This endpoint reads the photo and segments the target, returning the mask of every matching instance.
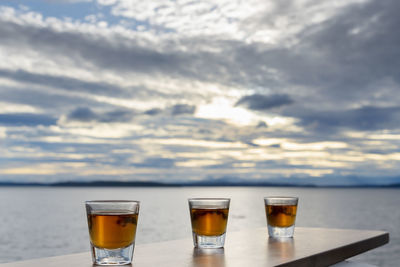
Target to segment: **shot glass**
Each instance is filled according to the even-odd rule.
[[[194,246],[197,248],[221,248],[224,246],[226,233],[226,229],[228,218],[230,199],[226,198],[192,198],[188,199],[190,212]]]
[[[264,199],[268,230],[269,236],[275,238],[289,238],[293,237],[294,232],[296,215],[297,211],[298,197],[265,197]]]
[[[117,200],[99,200],[97,201],[85,201],[86,208],[91,249],[93,263],[97,265],[126,265],[131,264],[133,255],[138,217],[139,213],[139,201]]]

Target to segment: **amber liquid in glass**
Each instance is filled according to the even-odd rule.
[[[93,214],[89,214],[88,217],[89,233],[91,242],[95,247],[108,249],[112,249],[123,248],[128,246],[132,244],[135,239],[136,229],[137,226],[138,214],[135,214],[130,211],[123,211],[113,212],[103,211],[101,212],[97,212]]]
[[[198,235],[207,236],[219,236],[225,233],[227,224],[228,216],[229,209],[227,208],[207,209],[199,208],[191,208],[191,218],[192,228],[193,232]]]
[[[265,205],[265,207],[267,218],[268,225],[275,227],[289,227],[293,225],[294,225],[297,211],[297,205],[278,205],[274,204],[276,205]]]

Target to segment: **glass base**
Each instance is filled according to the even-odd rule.
[[[294,234],[294,225],[289,227],[275,227],[268,225],[268,232],[270,237],[275,238],[292,238]]]
[[[223,234],[218,236],[207,236],[199,235],[193,232],[193,242],[195,247],[198,248],[220,248],[224,247],[226,233]]]
[[[131,264],[132,260],[133,253],[134,247],[134,243],[129,246],[122,248],[115,249],[111,249],[99,248],[92,245],[91,244],[92,251],[91,249],[92,255],[93,263],[97,265],[127,265]]]

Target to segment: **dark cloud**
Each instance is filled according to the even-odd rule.
[[[146,111],[142,114],[153,116],[160,115],[170,115],[174,116],[183,115],[193,115],[196,109],[196,106],[192,105],[184,104],[177,104],[163,109],[159,108],[153,108]]]
[[[136,167],[147,168],[155,168],[153,169],[162,168],[171,168],[175,166],[175,160],[170,158],[157,157],[153,157],[151,158],[146,158],[142,163],[138,163],[132,164]]]
[[[79,107],[74,110],[68,114],[67,119],[71,121],[76,121],[87,122],[94,121],[106,123],[119,122],[128,122],[132,120],[136,112],[132,110],[114,110],[106,112],[96,112],[91,109],[87,107]]]
[[[254,95],[245,96],[240,99],[236,104],[236,106],[241,105],[247,106],[249,109],[256,110],[267,110],[273,108],[282,106],[292,104],[293,102],[289,95],[284,94],[262,95],[258,94],[254,94]]]
[[[170,115],[174,116],[183,115],[192,115],[195,111],[195,106],[183,104],[178,104],[164,109],[154,108],[140,113],[134,110],[122,109],[115,109],[107,112],[95,111],[88,107],[79,107],[71,111],[67,116],[67,120],[72,121],[90,122],[91,121],[107,123],[118,122],[129,122],[137,115],[143,114],[152,116],[161,115]],[[164,120],[163,123],[167,123]],[[174,120],[175,124],[177,122]]]
[[[63,76],[57,76],[45,74],[41,74],[33,73],[22,70],[11,71],[2,69],[0,69],[0,77],[8,78],[9,79],[34,85],[42,85],[54,89],[65,89],[69,91],[87,92],[100,95],[110,95],[111,93],[115,96],[128,96],[127,91],[121,89],[113,85],[102,82],[88,82],[81,80],[67,77]]]
[[[109,111],[101,114],[100,117],[101,117],[100,120],[102,122],[130,122],[134,117],[137,113],[136,111],[132,110],[121,109],[117,109],[115,110]]]
[[[173,106],[172,105],[171,111],[172,115],[179,115],[188,114],[190,115],[195,113],[196,107],[193,105],[181,104],[177,104]]]
[[[0,69],[0,79],[1,77],[32,85],[36,85],[45,86],[50,93],[61,92],[59,90],[71,92],[84,92],[95,95],[111,96],[115,98],[125,98],[129,97],[136,98],[158,97],[162,98],[173,97],[164,93],[141,86],[132,86],[125,88],[118,85],[105,82],[91,82],[80,79],[63,76],[59,76],[55,75],[34,73],[23,70],[10,71],[10,70]]]
[[[161,113],[162,113],[162,109],[158,108],[154,108],[149,110],[148,110],[144,112],[144,114],[154,116],[152,115],[157,115]]]
[[[324,132],[335,132],[341,129],[351,129],[363,131],[386,130],[400,129],[400,107],[381,107],[367,106],[361,108],[337,111],[305,110],[301,111],[297,110],[291,116],[298,118],[301,126],[311,129]]]
[[[268,126],[266,122],[262,121],[258,122],[258,124],[256,126],[256,128],[267,128]]]
[[[57,119],[53,117],[46,115],[41,114],[25,113],[9,113],[7,114],[0,114],[0,124],[10,125],[21,126],[30,126],[45,125],[43,126],[55,125],[57,121]]]
[[[43,56],[50,57],[55,61],[68,62],[80,66],[90,64],[96,67],[121,73],[143,73],[147,75],[160,75],[180,78],[184,77],[192,80],[219,82],[230,84],[236,83],[242,85],[247,84],[261,83],[260,79],[271,83],[274,79],[263,70],[264,64],[254,64],[255,62],[264,61],[258,51],[258,47],[253,45],[246,45],[238,41],[220,40],[216,38],[211,44],[209,38],[182,39],[177,41],[182,46],[191,47],[188,51],[176,50],[176,40],[162,46],[151,44],[143,45],[133,39],[125,37],[119,34],[112,34],[106,38],[100,35],[75,32],[61,32],[48,27],[37,27],[33,25],[25,25],[3,20],[0,24],[1,45],[26,50],[32,49]],[[224,51],[218,54],[209,52],[201,48],[210,46],[225,47]],[[93,90],[100,90],[96,86]]]
[[[69,109],[72,102],[75,105],[88,105],[98,107],[101,105],[104,109],[104,107],[112,106],[105,103],[100,103],[95,100],[91,98],[77,96],[65,94],[61,93],[49,92],[45,90],[34,90],[28,87],[26,88],[13,88],[2,86],[0,84],[0,101],[3,101],[11,103],[28,105],[36,107],[40,109],[49,110],[53,113],[57,114]]]
[[[107,69],[116,69],[122,71],[131,71],[151,73],[157,71],[171,72],[175,68],[171,68],[171,65],[177,65],[176,62],[181,60],[178,55],[170,54],[164,54],[140,45],[133,39],[129,39],[117,34],[108,39],[97,35],[77,32],[62,32],[44,27],[36,27],[32,25],[23,25],[11,22],[2,22],[0,25],[0,34],[2,37],[1,43],[9,45],[16,45],[20,46],[29,45],[29,47],[37,47],[40,51],[56,56],[67,57],[77,63],[89,60],[98,66]]]
[[[98,119],[98,115],[91,110],[90,108],[85,107],[81,107],[74,110],[69,114],[67,118],[70,120],[81,121],[86,122],[93,121]]]
[[[400,7],[400,1],[387,0],[389,1],[371,1],[361,4],[351,5],[337,15],[322,23],[309,27],[298,35],[300,41],[296,48],[297,52],[291,53],[293,60],[288,60],[288,56],[283,57],[280,68],[285,74],[289,83],[301,85],[318,89],[314,95],[311,90],[308,94],[309,100],[316,99],[324,100],[320,104],[330,102],[329,105],[337,105],[350,107],[355,102],[366,102],[372,105],[378,101],[393,105],[399,102],[399,95],[393,93],[400,88],[400,51],[397,46],[400,41],[400,33],[398,29],[400,18],[396,12]]]
[[[273,144],[271,145],[270,146],[270,147],[275,148],[279,148],[282,146],[279,144]]]

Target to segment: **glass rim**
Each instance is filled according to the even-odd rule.
[[[299,197],[283,196],[271,196],[267,197],[264,197],[264,200],[271,199],[275,199],[290,200],[298,200],[299,198]]]
[[[232,199],[228,198],[188,198],[189,203],[191,201],[229,201]]]
[[[90,201],[85,201],[85,204],[98,204],[111,203],[115,204],[118,203],[133,203],[140,204],[140,201],[134,200],[88,200]]]

